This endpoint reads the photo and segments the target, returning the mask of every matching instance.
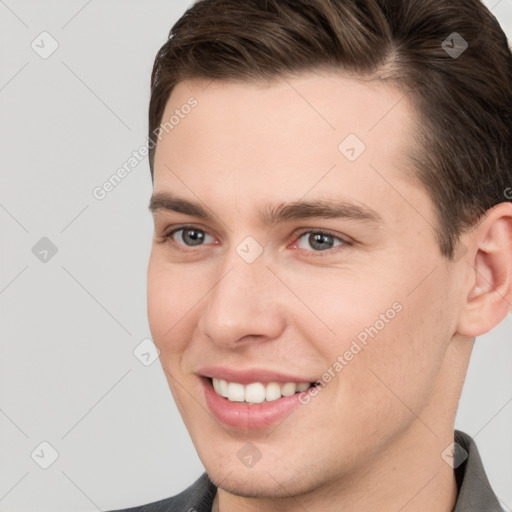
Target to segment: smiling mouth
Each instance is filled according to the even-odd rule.
[[[250,405],[259,404],[273,401],[299,393],[306,391],[310,388],[316,386],[317,382],[312,383],[306,382],[288,382],[284,383],[272,382],[265,383],[259,382],[255,382],[244,385],[236,382],[229,382],[225,380],[216,378],[208,378],[216,394],[230,401]]]

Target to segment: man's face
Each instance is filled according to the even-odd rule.
[[[368,82],[325,73],[278,81],[271,85],[192,81],[180,83],[172,92],[162,122],[179,112],[179,120],[157,145],[154,176],[155,233],[148,273],[148,310],[151,329],[171,390],[204,466],[213,481],[234,494],[277,496],[296,495],[359,473],[412,439],[435,437],[436,425],[449,425],[441,390],[451,379],[447,361],[457,321],[454,293],[457,284],[453,266],[441,255],[436,241],[434,211],[426,190],[413,178],[404,156],[412,144],[412,131],[416,122],[410,101],[401,91],[379,82]],[[303,386],[320,380],[316,390],[293,394],[294,383]],[[171,195],[199,207],[186,210],[169,200]],[[194,108],[184,108],[192,96],[198,102]],[[220,393],[230,393],[226,399],[212,387],[213,376]],[[337,210],[337,215],[325,213],[327,206]]]

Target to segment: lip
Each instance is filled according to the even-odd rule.
[[[266,428],[274,424],[283,419],[302,403],[299,400],[299,393],[286,397],[282,397],[276,400],[259,404],[246,404],[239,402],[232,402],[216,393],[214,389],[210,378],[202,377],[200,379],[203,389],[207,405],[212,413],[218,421],[227,426],[245,430],[262,429]],[[249,382],[257,382],[254,380],[249,380]],[[287,382],[293,382],[293,380],[287,380]]]
[[[283,384],[290,382],[302,383],[305,382],[313,383],[319,379],[310,379],[306,377],[286,374],[276,371],[255,368],[242,370],[234,368],[211,366],[201,368],[197,373],[202,377],[215,378],[238,383],[245,385],[255,382],[267,383],[272,382]]]

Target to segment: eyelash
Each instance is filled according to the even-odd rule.
[[[353,242],[342,238],[328,231],[320,229],[313,229],[304,229],[296,235],[294,237],[293,245],[297,244],[300,239],[306,234],[318,234],[330,236],[335,240],[341,242],[341,244],[332,248],[321,251],[302,249],[298,249],[301,250],[306,251],[320,257],[331,255],[338,250],[348,246],[352,246]],[[182,225],[164,234],[162,242],[171,242],[178,247],[178,250],[185,252],[189,252],[192,248],[185,249],[182,247],[188,247],[173,241],[173,235],[179,231],[194,230],[200,231],[206,234],[208,234],[206,230],[192,225]]]

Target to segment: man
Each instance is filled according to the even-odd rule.
[[[500,511],[499,503],[489,485],[473,440],[453,426],[474,339],[498,325],[510,310],[512,299],[512,59],[507,40],[494,17],[478,0],[203,0],[192,5],[171,31],[170,38],[157,55],[153,71],[149,121],[155,233],[148,273],[148,312],[151,329],[170,388],[207,473],[182,494],[130,511],[334,511],[435,512]]]

